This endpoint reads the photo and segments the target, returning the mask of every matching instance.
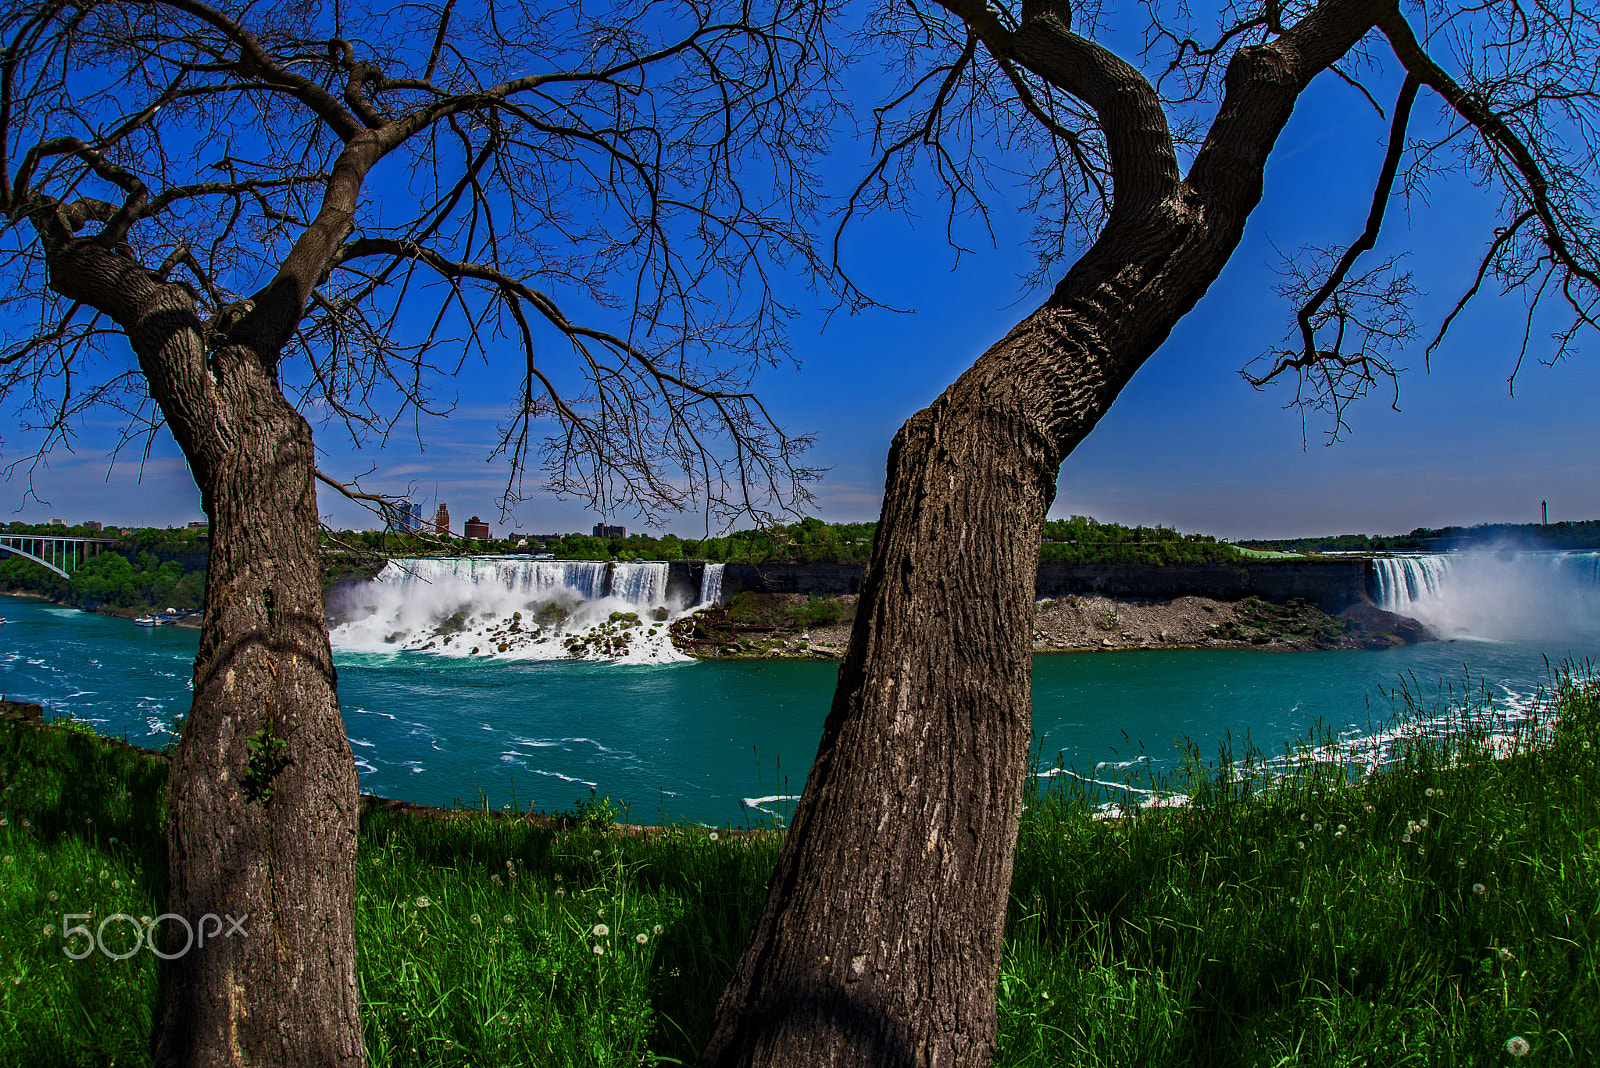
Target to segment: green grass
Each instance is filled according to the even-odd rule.
[[[1600,1064],[1600,684],[1561,674],[1515,755],[1499,758],[1467,708],[1459,730],[1418,740],[1375,776],[1319,759],[1309,744],[1270,764],[1249,753],[1152,784],[1191,795],[1191,806],[1126,820],[1096,820],[1097,788],[1062,777],[1039,779],[1021,827],[1000,996],[1002,1065],[1232,1066]],[[711,836],[695,828],[629,838],[589,828],[561,830],[483,816],[432,820],[376,811],[362,822],[356,915],[367,1042],[373,1065],[599,1065],[692,1062],[776,860],[777,836]],[[0,829],[0,1064],[145,1064],[159,996],[153,956],[65,958],[61,913],[154,915],[163,892],[164,856],[159,830],[162,765],[73,731],[6,726],[0,736],[6,826]],[[1506,1048],[1515,1035],[1531,1046],[1519,1061]]]

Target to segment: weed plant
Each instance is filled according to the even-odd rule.
[[[1269,761],[1256,751],[1204,763],[1192,752],[1186,769],[1144,787],[1159,795],[1188,795],[1186,806],[1107,816],[1103,787],[1067,775],[1035,779],[1019,839],[1001,980],[999,1065],[1306,1066],[1600,1065],[1600,688],[1592,674],[1561,673],[1536,713],[1512,738],[1486,727],[1481,707],[1464,706],[1450,731],[1419,731],[1378,768],[1334,739],[1310,739]],[[777,834],[670,828],[655,834],[625,834],[587,818],[561,828],[498,815],[455,813],[433,819],[375,810],[363,818],[355,905],[366,1044],[375,1067],[692,1063],[763,897],[780,841]],[[154,956],[145,950],[116,961],[99,950],[73,961],[63,951],[84,949],[82,936],[63,941],[63,914],[87,913],[93,930],[119,912],[138,923],[165,899],[160,815],[164,764],[75,730],[0,727],[0,1065],[145,1064],[160,998]],[[132,942],[129,920],[110,921],[101,939],[114,954]],[[1437,719],[1414,703],[1409,718]]]

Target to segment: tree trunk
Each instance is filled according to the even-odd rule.
[[[194,678],[194,699],[168,779],[169,916],[162,922],[164,1010],[154,1060],[159,1066],[360,1066],[365,1061],[355,964],[353,890],[359,807],[357,775],[340,716],[325,621],[310,427],[278,390],[275,356],[236,334],[218,345],[197,317],[192,295],[99,243],[44,227],[52,287],[109,315],[127,333],[157,402],[194,473],[211,526],[206,610]]]
[[[205,622],[195,672],[195,698],[170,775],[168,791],[169,910],[203,928],[207,914],[238,920],[243,933],[214,939],[169,963],[165,979],[166,1006],[156,1060],[157,1065],[359,1065],[364,1063],[352,911],[358,816],[357,776],[335,695],[335,676],[325,624],[310,428],[263,375],[240,425],[236,448],[208,478],[207,509],[211,527]],[[183,934],[168,928],[168,946]]]
[[[954,390],[904,426],[891,449],[886,497],[854,632],[819,752],[784,847],[766,911],[719,1009],[719,1026],[701,1061],[706,1065],[981,1065],[991,1060],[995,1029],[995,986],[1031,726],[1032,595],[1042,523],[1054,492],[1055,463],[1048,443],[1017,411],[977,406]]]
[[[850,1065],[982,1068],[994,1059],[996,988],[1031,729],[1031,666],[1035,578],[1044,517],[1053,499],[1059,466],[1220,270],[1242,229],[1242,217],[1219,210],[1206,222],[1192,189],[1175,181],[1146,203],[1121,210],[1044,305],[989,351],[932,406],[908,420],[891,447],[883,508],[852,637],[815,764],[787,835],[765,908],[718,1009],[717,1025],[700,1062],[705,1067]]]

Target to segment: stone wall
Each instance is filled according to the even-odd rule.
[[[1040,566],[1036,593],[1040,598],[1092,592],[1119,598],[1169,599],[1186,595],[1205,596],[1221,600],[1236,600],[1253,595],[1275,603],[1300,598],[1334,614],[1354,604],[1368,602],[1371,565],[1365,558],[1345,561],[1308,563],[1284,562],[1254,562],[1238,565],[1193,565],[1163,566],[1141,565],[1046,564]]]
[[[1184,566],[1044,564],[1039,569],[1036,591],[1039,598],[1092,593],[1118,598],[1169,599],[1186,595],[1198,595],[1234,601],[1252,595],[1277,603],[1300,597],[1332,614],[1369,599],[1370,562],[1363,558],[1346,561],[1310,563],[1255,562],[1238,565],[1188,565]],[[724,599],[742,591],[830,596],[859,593],[864,565],[815,563],[727,564],[722,586]],[[703,564],[697,561],[673,562],[673,568],[694,568],[695,591]]]
[[[729,563],[725,567],[722,589],[724,599],[740,592],[834,596],[859,593],[864,569],[864,564],[816,563],[777,563],[747,564]]]

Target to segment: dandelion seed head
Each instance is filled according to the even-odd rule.
[[[1514,959],[1514,954],[1509,948],[1501,947],[1498,951],[1498,957],[1501,962],[1509,962]]]
[[[713,831],[709,833],[709,840],[714,842],[719,840],[719,836],[717,832]]]
[[[601,850],[595,848],[592,852],[592,856],[597,858],[601,856]]]
[[[1488,890],[1482,882],[1479,883],[1474,883],[1471,889],[1473,894],[1476,896],[1484,896]]]
[[[1428,826],[1428,820],[1425,816],[1418,821],[1418,827],[1425,830]]]
[[[1324,829],[1324,825],[1320,822],[1313,825],[1313,832],[1320,833]]]
[[[470,923],[475,926],[481,926],[481,917],[475,913],[470,916]]]
[[[49,901],[54,902],[58,900],[58,893],[53,890],[48,892],[46,896]]]
[[[55,932],[54,924],[46,924],[42,929],[44,937],[51,937]]]
[[[432,903],[431,899],[425,896],[419,896],[415,899],[415,903],[418,908],[425,908],[430,907]]]
[[[655,924],[651,932],[658,937],[663,934],[664,930],[663,926],[659,924]]]
[[[1425,789],[1425,797],[1431,798],[1435,795],[1435,791],[1432,787]]]
[[[648,935],[644,933],[639,933],[635,938],[636,943],[640,945],[644,945],[648,943],[649,939]]]
[[[1523,1036],[1515,1035],[1507,1041],[1505,1047],[1508,1053],[1514,1057],[1520,1058],[1526,1056],[1531,1050],[1531,1044]]]
[[[594,937],[605,937],[609,935],[609,928],[604,923],[594,925],[591,932]]]
[[[505,914],[502,918],[502,922],[506,925],[511,925],[513,922],[513,918],[511,914]]]

